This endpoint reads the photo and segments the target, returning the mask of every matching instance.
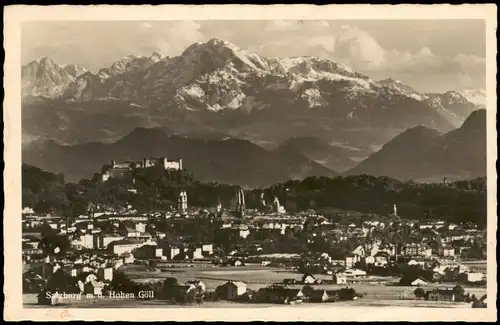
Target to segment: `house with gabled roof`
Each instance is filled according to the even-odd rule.
[[[435,301],[446,301],[453,302],[456,300],[456,296],[454,290],[452,289],[433,289],[433,290],[426,292],[425,298],[426,300]]]
[[[272,303],[284,303],[286,304],[294,302],[302,302],[304,295],[301,289],[292,288],[284,286],[274,286],[272,287],[262,288],[258,290],[256,294],[256,298],[258,301]]]
[[[247,291],[247,287],[245,283],[240,281],[229,281],[218,287],[216,289],[217,296],[221,299],[226,300],[235,300],[240,296],[244,295]]]

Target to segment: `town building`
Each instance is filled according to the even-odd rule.
[[[97,249],[106,249],[110,243],[126,238],[123,236],[117,235],[113,235],[99,234],[101,235],[94,236],[94,248]]]
[[[106,281],[112,281],[113,279],[113,272],[114,272],[113,268],[109,267],[104,267],[106,268],[102,268],[98,269],[98,276],[101,280]]]
[[[237,299],[238,297],[243,295],[247,292],[247,288],[246,284],[240,281],[229,281],[216,288],[216,292],[218,297],[221,299],[225,300],[229,300],[229,301]]]
[[[145,245],[152,244],[150,243],[142,240],[134,239],[124,239],[116,241],[115,241],[111,243],[108,245],[108,249],[113,253],[117,255],[120,255],[126,253],[130,253],[134,250]]]
[[[432,255],[432,250],[428,245],[419,243],[411,243],[409,244],[403,245],[401,252],[402,255],[405,256],[412,257],[416,256],[427,257],[431,257]]]
[[[467,273],[463,273],[459,275],[459,279],[461,282],[472,283],[476,282],[480,282],[486,279],[485,275],[483,273],[477,272],[471,272]]]
[[[454,289],[435,289],[426,293],[426,300],[435,301],[445,301],[454,302],[456,298],[455,294],[453,290]]]
[[[187,192],[185,191],[181,191],[178,196],[177,209],[180,211],[186,211],[188,207],[187,196]]]
[[[440,251],[440,255],[444,257],[454,257],[455,255],[455,249],[453,247],[449,246],[443,246]]]

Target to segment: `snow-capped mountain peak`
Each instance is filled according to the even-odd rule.
[[[76,80],[76,78],[87,71],[85,68],[73,64],[59,65],[47,57],[42,57],[34,61],[33,61],[22,67],[21,76],[22,74],[22,90],[23,96],[31,96],[36,97],[40,96],[45,97],[56,97],[61,96],[67,87]]]
[[[153,52],[151,56],[150,55],[149,59],[151,62],[155,62],[155,63],[160,61],[160,60],[164,59],[163,55],[161,55],[161,54],[157,52]]]
[[[401,81],[390,78],[386,78],[388,79],[381,80],[377,82],[381,85],[384,86],[396,91],[401,94],[414,99],[421,101],[427,99],[427,96],[421,94],[414,89],[410,86],[403,83]]]
[[[457,91],[452,90],[445,92],[442,97],[444,99],[451,103],[466,103],[467,101],[467,99],[460,93]]]
[[[483,89],[469,89],[467,90],[463,90],[461,93],[468,101],[477,105],[482,108],[486,108],[486,91]]]

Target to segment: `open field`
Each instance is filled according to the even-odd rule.
[[[139,282],[160,281],[167,277],[175,277],[180,282],[196,279],[203,281],[208,289],[214,289],[218,286],[229,280],[245,282],[250,289],[256,290],[274,283],[281,283],[286,278],[301,279],[302,274],[281,269],[258,266],[232,267],[204,268],[175,268],[173,269],[163,268],[164,272],[156,272],[146,271],[145,267],[137,266],[124,266],[123,269],[133,280]],[[385,299],[391,300],[415,298],[413,292],[416,287],[408,286],[400,286],[388,285],[388,283],[397,281],[400,278],[380,277],[368,277],[348,286],[365,295],[364,300],[376,300]],[[466,291],[477,296],[481,296],[487,292],[485,288],[466,288]],[[335,289],[344,288],[346,285],[315,285],[314,287],[320,289]],[[423,288],[444,287],[453,287],[453,284],[428,284]],[[328,275],[315,275],[316,278],[324,280],[332,278]],[[301,288],[302,285],[291,286]]]
[[[302,274],[283,269],[252,265],[236,267],[216,267],[200,264],[190,267],[186,264],[179,264],[172,268],[170,263],[157,267],[158,272],[152,271],[141,265],[124,265],[120,269],[136,282],[147,282],[162,281],[168,277],[174,277],[181,283],[191,280],[197,279],[204,282],[208,290],[212,290],[229,280],[246,282],[248,288],[256,290],[274,283],[280,283],[287,278],[301,280]],[[471,308],[470,304],[464,303],[453,303],[416,300],[414,294],[415,287],[407,286],[396,286],[389,284],[396,282],[399,278],[369,276],[354,284],[348,285],[364,295],[362,299],[324,304],[320,305],[336,307],[346,306],[415,307],[458,308]],[[165,301],[153,300],[148,301],[132,299],[101,298],[85,299],[67,301],[71,308],[125,308],[129,307],[150,308],[172,307],[211,308],[248,308],[279,307],[281,305],[244,303],[235,303],[223,301],[215,302],[206,302],[201,305],[184,306],[172,305]],[[33,307],[38,308],[48,307],[36,305],[36,294],[24,294],[24,305],[29,308]],[[486,293],[486,288],[474,288],[464,287],[465,291],[480,297]],[[317,289],[336,289],[345,288],[345,285],[328,285],[313,285]],[[422,287],[426,290],[435,287],[453,287],[455,284],[429,284]],[[331,279],[330,275],[314,275],[318,279]],[[300,307],[312,306],[311,304],[293,305]],[[304,285],[292,285],[292,287],[300,288]]]

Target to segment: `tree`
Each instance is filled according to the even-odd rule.
[[[463,297],[465,293],[465,291],[463,287],[459,285],[456,285],[453,289],[453,291],[457,299]]]
[[[45,234],[40,241],[39,246],[44,252],[45,254],[53,256],[53,255],[62,256],[67,252],[71,245],[68,235],[59,235],[55,234],[45,233]]]
[[[343,288],[339,290],[339,296],[340,300],[353,300],[356,295],[356,291],[352,288]]]
[[[57,292],[62,293],[74,293],[79,292],[75,278],[72,277],[61,269],[57,269],[54,273],[47,281],[46,290],[53,293],[57,291]]]
[[[303,294],[306,296],[307,296],[311,294],[315,291],[313,287],[312,286],[308,284],[309,285],[305,285],[302,289]]]
[[[415,289],[414,293],[417,299],[419,299],[424,298],[426,293],[425,294],[425,290],[419,287]]]
[[[120,291],[126,293],[136,293],[138,290],[138,285],[129,278],[125,273],[120,271],[121,272],[115,272],[115,273],[111,282],[110,286],[113,290],[118,291]]]
[[[171,299],[174,297],[175,293],[175,289],[178,284],[179,284],[177,279],[172,277],[169,277],[164,280],[162,288],[161,298],[166,299]]]

